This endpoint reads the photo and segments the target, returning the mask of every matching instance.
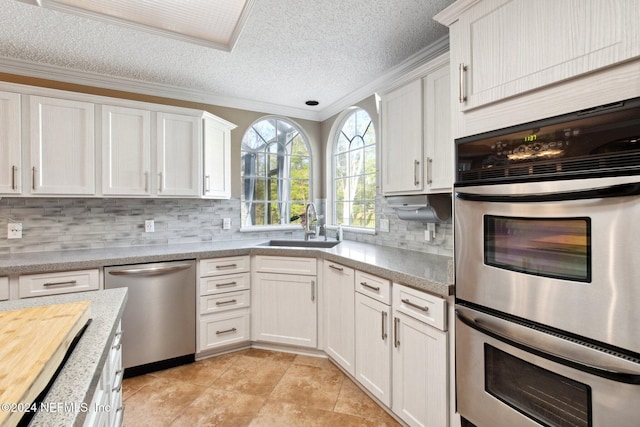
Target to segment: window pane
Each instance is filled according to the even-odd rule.
[[[270,203],[269,206],[269,213],[268,224],[271,225],[275,225],[280,223],[280,219],[279,204],[277,203]]]
[[[259,122],[254,125],[252,129],[256,131],[259,136],[261,137],[264,142],[268,143],[274,140],[276,135],[275,124],[275,120],[271,119],[267,119]],[[258,147],[263,146],[260,144],[255,146]]]
[[[364,176],[360,175],[351,179],[351,194],[350,200],[364,200]]]
[[[365,203],[365,222],[364,226],[367,227],[371,228],[375,228],[375,202],[369,202]]]
[[[375,140],[375,133],[372,122],[368,128],[366,132],[363,136],[364,141],[366,146],[375,145],[376,141]]]
[[[339,135],[338,139],[336,143],[336,147],[334,153],[338,154],[349,150],[350,141],[348,140],[342,132],[340,132]]]
[[[376,173],[376,149],[375,145],[373,146],[369,146],[365,148],[365,170],[364,168],[365,173]]]
[[[353,112],[345,121],[341,130],[344,134],[348,140],[352,140],[353,138],[356,134],[356,116]]]
[[[364,142],[361,136],[355,136],[352,140],[350,145],[350,149],[353,150],[359,149],[363,147],[364,146]]]
[[[350,213],[349,208],[350,204],[347,202],[339,202],[335,204],[336,210],[336,224],[345,225],[349,225],[349,219]]]
[[[335,156],[335,178],[340,178],[348,176],[347,159],[348,161],[348,153],[343,153],[345,154],[340,154]]]
[[[350,158],[349,159],[349,175],[353,176],[354,175],[361,175],[364,171],[364,159],[363,154],[364,154],[363,150],[356,150],[349,153]]]
[[[299,216],[305,212],[306,205],[303,203],[295,203],[295,202],[290,204],[290,216]],[[294,222],[298,224],[300,223],[299,219],[298,221]]]
[[[254,220],[253,224],[256,225],[264,225],[265,223],[265,214],[266,208],[264,204],[260,203],[254,203],[254,206],[253,204],[255,214],[253,218]]]
[[[291,156],[290,159],[290,174],[291,178],[306,179],[308,180],[309,174],[309,158],[300,156]]]
[[[350,225],[358,227],[364,227],[364,203],[352,203],[351,219],[351,223]]]
[[[340,179],[335,181],[335,200],[338,201],[343,201],[347,199],[348,198],[348,194],[347,193],[349,188],[348,183],[349,183],[349,179]]]
[[[253,128],[248,130],[243,139],[243,150],[251,151],[259,148],[265,144],[257,132]]]
[[[298,134],[294,139],[292,142],[291,150],[291,154],[296,155],[308,156],[308,150],[307,145],[302,136]]]
[[[291,188],[290,193],[291,195],[290,200],[295,201],[303,201],[310,200],[309,184],[308,180],[290,180]]]
[[[356,119],[356,131],[357,135],[364,135],[368,127],[371,122],[370,118],[367,112],[361,109],[355,113]]]
[[[364,176],[365,184],[365,190],[364,199],[369,200],[375,200],[376,192],[376,175],[374,174],[369,174]]]
[[[266,191],[265,193],[266,185],[266,181],[263,179],[255,179],[254,182],[255,184],[254,189],[253,200],[259,201],[263,201],[266,200]]]

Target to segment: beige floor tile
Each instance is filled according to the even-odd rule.
[[[267,350],[263,349],[251,348],[250,349],[242,350],[237,353],[245,356],[257,358],[291,363],[296,357],[296,354]]]
[[[160,378],[154,378],[154,380],[126,399],[124,419],[124,426],[138,427],[143,426],[152,426],[156,427],[167,426],[185,410],[206,388],[188,383]]]
[[[324,357],[318,357],[303,355],[297,355],[293,363],[295,364],[302,365],[313,366],[338,372],[341,372],[328,358]]]
[[[345,414],[337,414],[330,411],[302,406],[289,403],[269,400],[260,411],[258,415],[252,421],[250,427],[334,427],[338,426],[343,427],[350,426],[357,427],[371,425],[371,421],[362,418],[350,416]]]
[[[127,399],[134,394],[144,387],[151,384],[155,381],[157,381],[157,377],[152,375],[147,374],[124,379],[122,385],[123,396],[123,400]]]
[[[192,363],[157,372],[154,374],[165,379],[177,380],[207,387],[209,386],[232,365],[239,356],[232,354],[228,354],[206,359]]]
[[[395,420],[353,382],[347,378],[344,382],[340,391],[334,410],[336,412],[368,418],[373,418],[382,420],[390,425],[399,425]]]
[[[258,396],[239,393],[231,391],[218,390],[214,389],[207,389],[190,405],[186,408],[182,415],[179,416],[171,426],[174,427],[191,427],[196,426],[200,427],[211,426],[237,427],[248,426],[253,418],[256,416],[265,403],[266,398]]]
[[[291,363],[260,357],[252,357],[244,355],[240,355],[228,369],[212,383],[211,388],[226,390],[261,396],[266,396],[271,393],[286,371]]]
[[[325,369],[314,366],[292,364],[275,388],[270,396],[270,399],[331,411],[335,405],[342,383],[346,378],[344,374],[338,370],[334,371],[329,369]]]

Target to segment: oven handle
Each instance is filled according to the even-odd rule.
[[[489,195],[459,192],[456,192],[456,198],[461,200],[472,201],[500,203],[521,203],[544,202],[570,201],[575,200],[596,199],[633,196],[640,195],[640,183],[627,183],[585,190],[571,191],[555,193],[529,194],[499,195]]]
[[[469,318],[456,309],[456,317],[466,325],[478,331],[525,351],[572,368],[594,375],[612,380],[618,382],[632,384],[640,384],[640,373],[636,372],[625,372],[613,370],[605,367],[597,366],[585,363],[563,355],[553,353],[535,346],[511,335],[507,332],[500,330],[493,325],[481,324],[478,320]]]

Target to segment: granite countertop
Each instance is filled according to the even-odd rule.
[[[71,407],[82,408],[82,404],[90,405],[110,349],[110,344],[114,339],[118,323],[122,315],[127,297],[127,289],[120,289],[94,291],[0,302],[0,311],[28,308],[36,306],[59,304],[87,300],[91,302],[91,321],[61,369],[43,401],[43,407],[53,408],[48,412],[37,412],[29,424],[34,427],[45,426],[53,426],[82,425],[86,416],[86,412],[64,410]]]
[[[335,247],[327,249],[315,248],[281,247],[260,246],[268,239],[257,239],[253,240],[232,240],[193,244],[146,246],[75,251],[45,252],[29,253],[0,256],[0,276],[15,274],[29,274],[56,271],[98,268],[106,266],[166,261],[182,259],[200,259],[244,255],[272,255],[314,257],[340,263],[346,266],[366,271],[384,278],[424,291],[445,297],[453,294],[454,286],[453,261],[451,257],[351,241],[343,241]]]

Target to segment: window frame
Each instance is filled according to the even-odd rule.
[[[265,143],[260,151],[253,150],[251,151],[245,150],[245,140],[248,134],[251,130],[258,131],[254,128],[261,122],[266,121],[275,121],[276,127],[278,122],[282,122],[286,124],[297,131],[297,135],[286,142],[288,146],[299,136],[305,146],[307,155],[302,157],[306,157],[308,164],[308,177],[306,181],[308,186],[308,199],[299,202],[307,203],[312,197],[313,193],[313,159],[312,146],[309,138],[303,127],[293,120],[287,117],[276,115],[267,115],[254,120],[246,129],[242,137],[240,147],[240,168],[241,190],[240,200],[241,206],[241,220],[240,231],[296,230],[300,228],[300,224],[290,222],[290,216],[280,218],[281,223],[275,224],[256,224],[246,225],[246,217],[243,213],[245,209],[245,181],[244,154],[252,152],[261,152],[268,159],[269,152],[269,147],[280,142],[271,140],[267,142],[258,134]],[[286,181],[290,184],[294,179],[291,178],[291,158],[299,156],[292,154],[291,149],[287,149],[285,162],[288,168]],[[254,199],[251,203],[263,203],[267,206],[271,203],[288,203],[290,206],[293,200],[258,200]],[[288,185],[288,196],[291,197],[291,185]],[[268,178],[269,172],[265,170],[265,180]],[[285,211],[290,213],[290,207]],[[269,165],[267,159],[265,165]],[[282,223],[283,218],[286,222]]]
[[[334,126],[334,130],[331,135],[331,149],[327,151],[327,162],[330,166],[330,175],[326,181],[330,191],[329,208],[331,224],[327,228],[337,228],[341,225],[344,230],[367,234],[376,234],[377,226],[376,202],[378,194],[379,182],[380,177],[378,172],[379,158],[379,146],[377,126],[372,116],[367,109],[359,106],[353,106],[343,112],[341,116],[337,119]],[[374,144],[366,145],[363,137],[367,134],[358,135],[363,141],[363,145],[360,149],[363,154],[363,163],[366,158],[365,153],[365,149],[372,146],[374,147],[376,171],[374,180],[374,192],[373,199],[362,199],[363,204],[373,203],[374,215],[374,223],[372,227],[361,226],[348,224],[338,224],[337,205],[339,202],[337,199],[337,155],[338,157],[337,148],[340,137],[348,120],[360,111],[363,111],[369,117],[369,126],[373,132]],[[370,175],[363,171],[362,176]],[[351,178],[356,177],[348,174],[347,177]],[[356,136],[349,141],[350,145]],[[353,151],[349,149],[345,153]]]

